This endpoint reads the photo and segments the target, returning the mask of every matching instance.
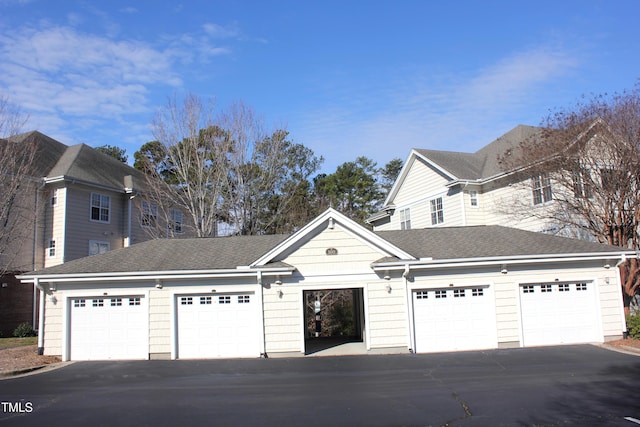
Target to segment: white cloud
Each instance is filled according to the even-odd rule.
[[[292,121],[307,138],[303,143],[313,147],[327,158],[325,169],[331,173],[337,164],[354,159],[359,155],[367,155],[382,164],[396,157],[404,158],[411,148],[430,148],[455,151],[473,152],[522,122],[522,117],[527,117],[525,124],[537,125],[545,111],[540,111],[535,117],[531,117],[531,107],[539,103],[538,95],[541,88],[558,84],[580,65],[579,60],[560,50],[555,49],[537,48],[515,54],[478,70],[470,75],[453,70],[434,73],[429,70],[393,71],[394,79],[379,78],[371,87],[359,87],[352,93],[350,86],[336,89],[330,104],[316,109],[313,113]],[[380,110],[371,110],[372,105],[385,107]]]

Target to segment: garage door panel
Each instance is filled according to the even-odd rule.
[[[69,347],[71,360],[113,360],[146,359],[148,355],[148,328],[145,299],[141,296],[103,297],[84,298],[72,298],[70,306],[70,340]]]
[[[521,285],[520,290],[523,345],[528,346],[544,345],[573,344],[598,341],[599,329],[599,316],[595,299],[595,287],[593,283],[580,282],[582,283],[554,283]]]
[[[243,294],[178,296],[176,301],[178,314],[178,358],[185,358],[252,357],[258,357],[260,353],[258,322],[259,308],[255,306],[253,293]]]
[[[476,288],[454,288],[416,291],[413,296],[414,304],[414,322],[416,345],[416,352],[425,352],[448,351],[492,348],[496,347],[495,312],[492,299],[488,297],[486,286]]]

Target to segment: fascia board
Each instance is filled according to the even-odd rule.
[[[120,188],[101,185],[96,183],[67,176],[60,176],[58,177],[44,177],[44,183],[46,184],[63,182],[67,182],[73,184],[79,184],[87,186],[104,190],[122,193],[126,193],[126,189],[124,187],[120,187]]]
[[[458,178],[450,172],[420,153],[416,149],[412,149],[400,172],[396,181],[391,189],[387,198],[386,198],[383,206],[390,204],[397,194],[411,167],[417,158],[419,158],[444,175],[451,177],[452,180],[458,180]]]
[[[639,256],[634,252],[602,252],[598,253],[582,253],[553,255],[545,254],[525,256],[484,257],[472,258],[449,259],[402,261],[402,260],[372,264],[373,271],[392,270],[403,270],[408,266],[412,269],[418,269],[441,268],[454,267],[477,266],[503,264],[513,265],[516,264],[532,264],[550,262],[560,262],[585,261],[626,259],[631,258],[636,258]]]
[[[39,275],[38,274],[20,275],[16,277],[25,283],[33,283],[36,279],[40,282],[92,282],[115,281],[145,281],[177,279],[227,278],[240,277],[251,277],[260,273],[263,275],[278,275],[287,276],[292,275],[295,268],[291,267],[283,267],[279,268],[269,267],[267,268],[255,268],[248,270],[235,269],[219,270],[162,271],[150,272],[122,272],[92,273],[88,274],[84,273]]]

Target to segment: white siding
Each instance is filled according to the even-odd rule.
[[[426,163],[419,159],[415,159],[411,165],[402,184],[392,202],[397,207],[389,222],[375,227],[376,231],[400,229],[400,210],[409,208],[411,213],[411,228],[415,229],[432,227],[430,200],[441,197],[443,201],[444,222],[436,226],[463,226],[465,220],[462,207],[463,199],[463,193],[456,189],[450,189],[445,186],[449,180]]]
[[[368,291],[365,297],[368,303],[368,313],[369,345],[371,349],[390,347],[408,347],[408,328],[406,305],[407,298],[405,293],[404,286],[400,280],[393,281],[379,281],[368,286]],[[386,285],[391,286],[391,292],[387,292]]]
[[[44,266],[49,267],[61,264],[65,261],[65,244],[66,236],[65,229],[67,210],[67,188],[61,187],[57,189],[57,201],[56,206],[51,206],[50,198],[46,199],[46,207],[44,207],[50,214],[51,221],[46,230],[43,244],[44,250]],[[56,245],[56,253],[55,257],[50,257],[48,253],[48,241],[54,238]],[[57,188],[52,188],[52,194]]]
[[[149,293],[149,354],[169,354],[171,351],[171,294],[166,290],[151,290]]]

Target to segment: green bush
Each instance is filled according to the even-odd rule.
[[[630,338],[640,339],[640,314],[635,315],[628,315],[626,320],[628,333]]]
[[[13,333],[14,337],[24,338],[25,337],[32,337],[37,335],[29,323],[25,322],[16,327]]]

